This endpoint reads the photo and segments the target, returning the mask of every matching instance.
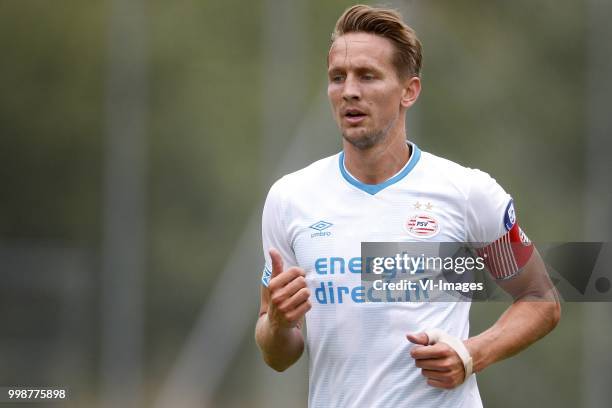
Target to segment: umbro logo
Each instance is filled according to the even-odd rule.
[[[324,221],[318,221],[309,227],[318,231],[322,231],[332,226],[334,224]]]
[[[309,226],[309,228],[316,230],[317,232],[311,234],[311,238],[317,237],[330,236],[331,236],[331,232],[329,231],[324,231],[329,228],[334,224],[321,220]]]

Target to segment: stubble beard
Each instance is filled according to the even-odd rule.
[[[380,130],[376,130],[366,133],[361,136],[352,138],[348,136],[345,132],[342,132],[343,139],[348,142],[356,148],[360,150],[366,150],[372,148],[386,139],[392,126],[397,118],[391,120],[388,125],[384,128]]]

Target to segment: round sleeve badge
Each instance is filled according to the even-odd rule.
[[[504,214],[504,225],[507,231],[510,231],[514,225],[516,221],[516,217],[515,210],[512,198],[508,204]]]

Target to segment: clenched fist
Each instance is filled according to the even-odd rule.
[[[431,386],[446,389],[452,389],[463,383],[466,379],[466,374],[463,363],[457,352],[450,346],[442,341],[430,346],[427,333],[407,334],[407,339],[415,345],[410,352],[411,357],[415,359],[415,363],[416,367],[420,368],[423,376],[427,377],[427,383]]]
[[[270,299],[267,312],[268,318],[273,328],[289,328],[298,326],[302,318],[311,308],[311,304],[309,300],[310,295],[310,291],[307,287],[304,270],[298,267],[291,267],[285,270],[280,253],[275,249],[271,249],[269,253],[271,258],[272,266],[271,278],[268,287],[270,295]]]

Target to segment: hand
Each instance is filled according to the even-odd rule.
[[[305,279],[305,272],[302,268],[292,267],[284,271],[283,261],[279,252],[274,248],[269,251],[272,263],[272,268],[271,279],[268,286],[270,297],[267,314],[271,325],[274,329],[296,327],[299,323],[307,311],[311,310],[311,304],[309,300],[310,291],[307,287]]]
[[[445,343],[441,342],[432,345],[428,345],[429,341],[427,334],[423,333],[407,335],[407,339],[416,345],[410,351],[411,357],[415,359],[416,366],[421,369],[422,373],[427,379],[428,384],[434,387],[447,389],[451,389],[463,383],[465,379],[465,370],[463,362],[455,350]]]

